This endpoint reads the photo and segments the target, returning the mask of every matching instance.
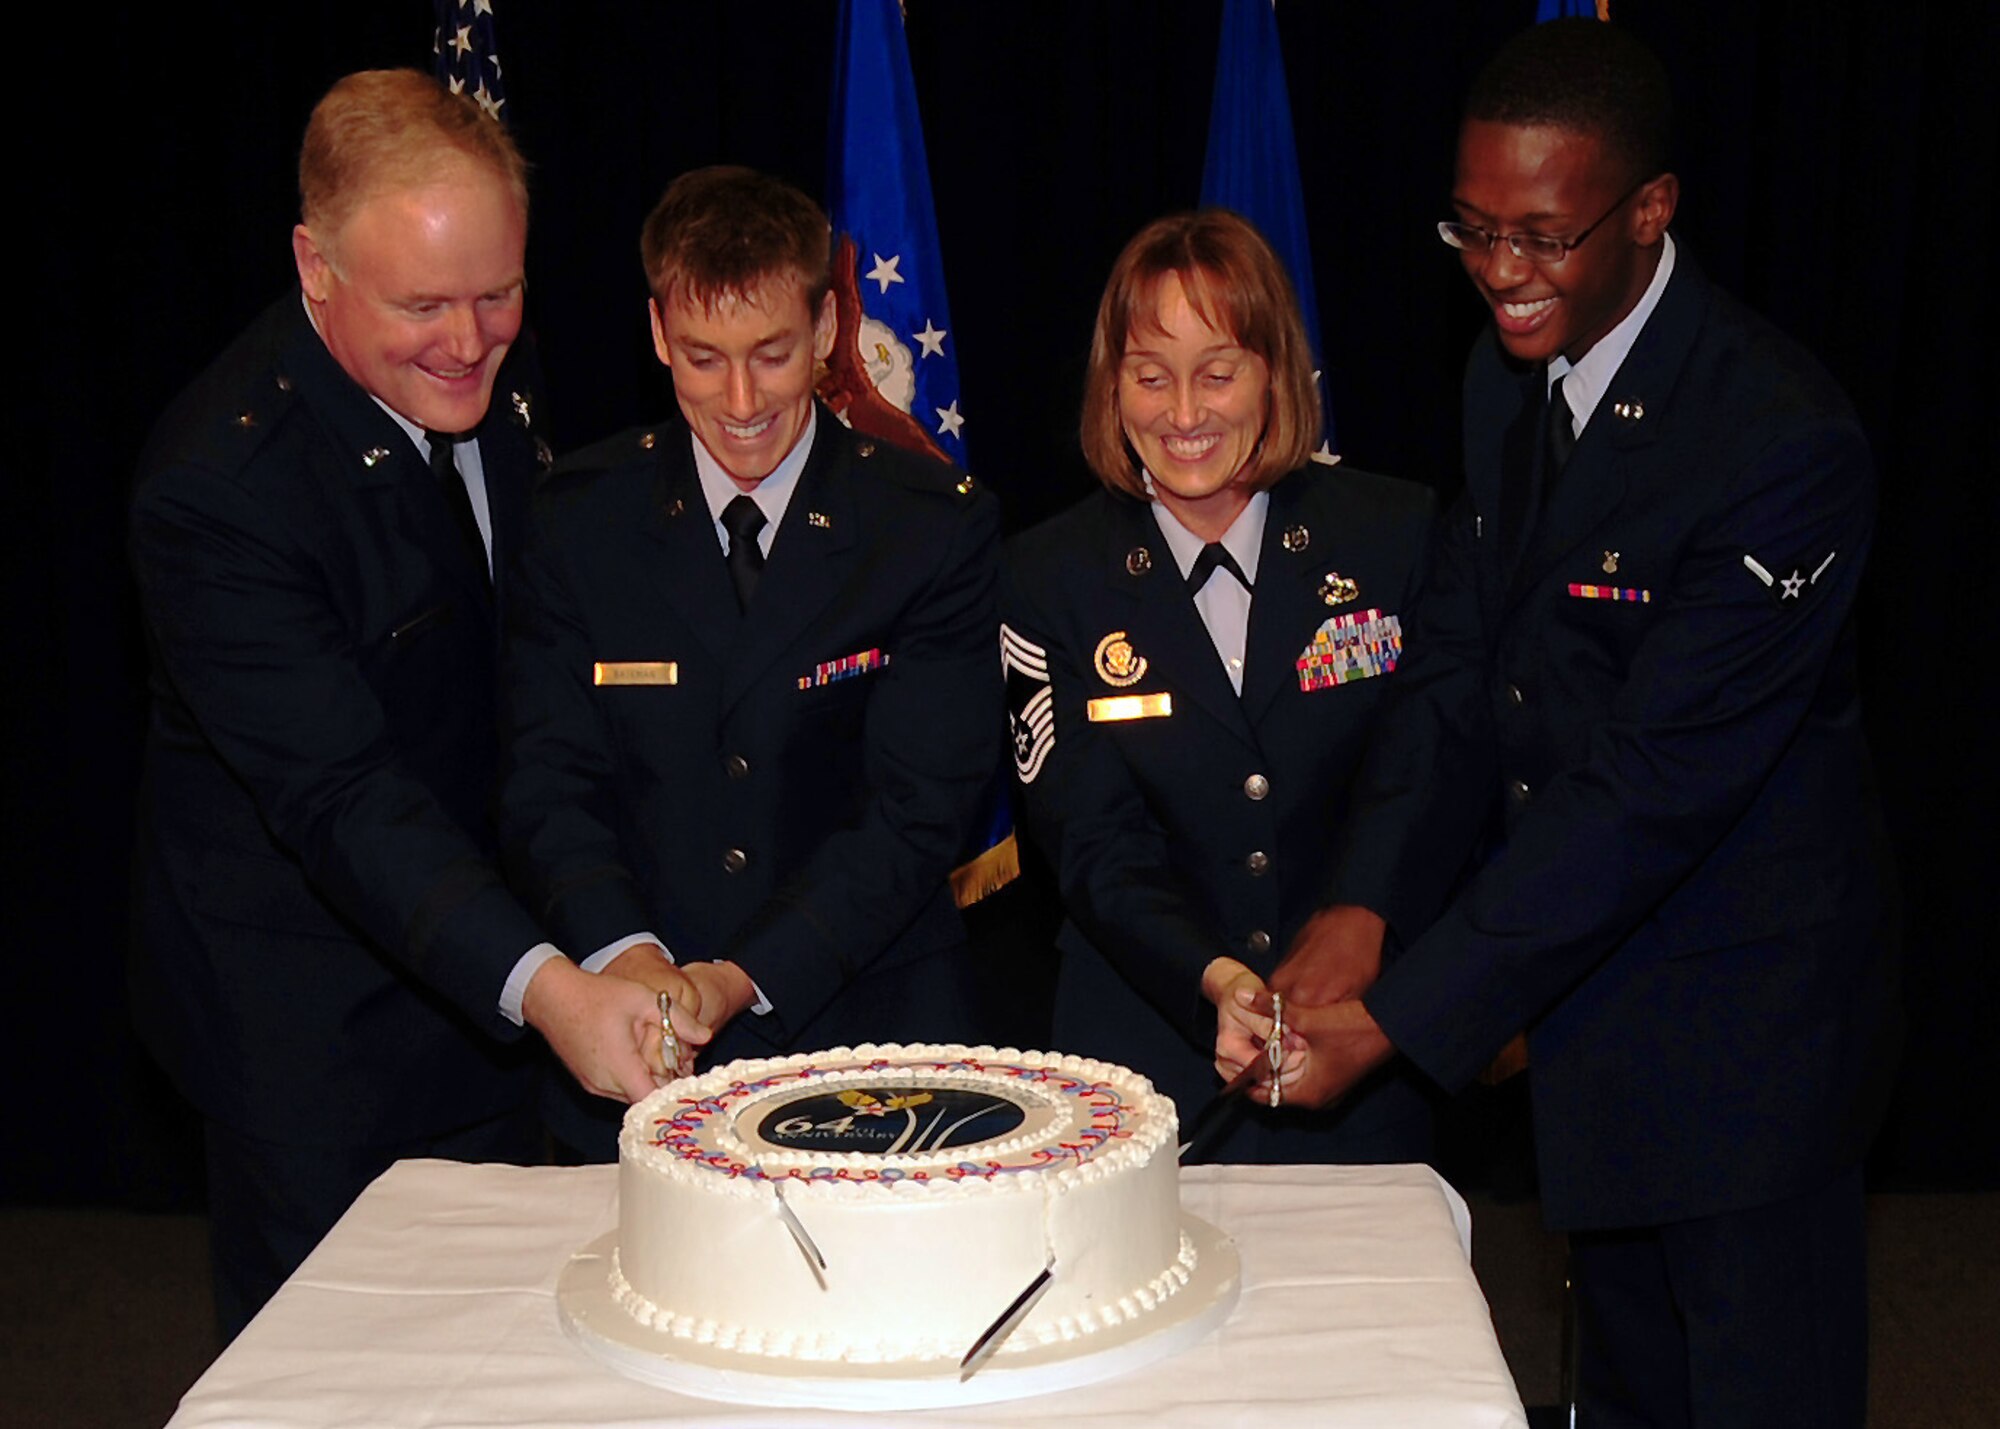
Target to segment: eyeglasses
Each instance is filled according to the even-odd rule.
[[[1650,181],[1650,177],[1639,181],[1625,191],[1599,218],[1571,239],[1528,233],[1502,235],[1480,227],[1449,221],[1440,222],[1437,226],[1440,238],[1449,246],[1469,253],[1488,253],[1495,244],[1504,242],[1516,258],[1539,265],[1560,264],[1642,188]]]

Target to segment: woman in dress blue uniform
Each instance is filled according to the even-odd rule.
[[[1294,296],[1276,254],[1248,222],[1223,210],[1161,218],[1136,235],[1115,264],[1097,316],[1081,430],[1084,451],[1105,489],[1011,544],[1003,593],[1002,654],[1026,821],[1056,870],[1065,907],[1052,1045],[1127,1064],[1176,1100],[1185,1124],[1220,1086],[1211,1061],[1218,1013],[1242,987],[1259,987],[1319,900],[1376,703],[1399,658],[1401,615],[1415,588],[1433,505],[1424,487],[1310,460],[1321,434],[1312,360]],[[1211,1159],[1233,1161],[1414,1161],[1430,1151],[1429,1104],[1407,1073],[1393,1066],[1331,1110],[1304,1114],[1249,1105],[1212,1143]]]

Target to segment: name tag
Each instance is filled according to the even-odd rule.
[[[673,661],[626,661],[622,662],[595,662],[593,666],[593,684],[597,686],[672,686],[678,684],[678,664]]]
[[[1116,722],[1169,716],[1173,713],[1171,693],[1164,693],[1093,698],[1087,703],[1087,717],[1090,722]]]

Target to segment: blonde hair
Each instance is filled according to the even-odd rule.
[[[1099,306],[1091,347],[1081,423],[1081,446],[1087,462],[1106,487],[1144,498],[1143,470],[1125,438],[1118,400],[1119,368],[1134,330],[1159,327],[1159,286],[1170,273],[1178,278],[1191,306],[1207,323],[1265,361],[1270,371],[1269,409],[1265,429],[1245,464],[1244,481],[1251,491],[1267,488],[1283,475],[1304,465],[1319,443],[1321,418],[1311,353],[1296,299],[1280,259],[1253,225],[1232,211],[1211,208],[1160,218],[1141,230],[1124,248],[1113,268]]]
[[[383,190],[414,185],[432,178],[461,158],[484,166],[508,185],[525,215],[528,205],[527,164],[504,127],[473,101],[414,69],[360,71],[339,80],[315,106],[300,149],[299,172],[302,217],[324,252],[362,201]]]

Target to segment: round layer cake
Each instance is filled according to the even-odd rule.
[[[642,1325],[692,1343],[795,1360],[856,1363],[955,1362],[1047,1265],[1054,1271],[1031,1311],[999,1347],[1003,1357],[1144,1318],[1188,1283],[1196,1259],[1179,1217],[1174,1106],[1142,1077],[1112,1064],[1056,1054],[948,1045],[868,1046],[735,1062],[665,1086],[627,1111],[620,1142],[620,1226],[611,1282],[616,1303]],[[820,1272],[784,1224],[779,1190],[827,1264]]]

